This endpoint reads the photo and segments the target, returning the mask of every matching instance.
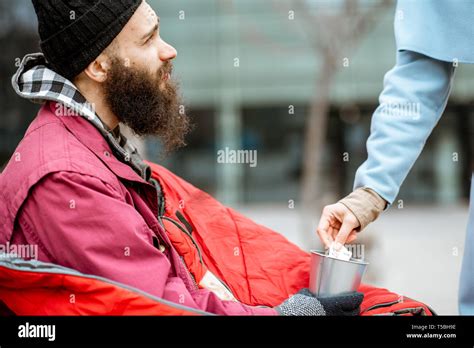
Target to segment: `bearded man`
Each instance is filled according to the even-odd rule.
[[[196,284],[169,239],[159,218],[158,183],[150,178],[150,168],[140,157],[137,151],[121,133],[119,124],[123,123],[139,136],[160,136],[168,152],[182,145],[189,128],[189,118],[183,113],[177,85],[172,79],[172,60],[177,56],[177,51],[160,37],[160,20],[154,11],[144,0],[32,0],[38,19],[42,53],[26,55],[13,79],[13,86],[20,97],[44,103],[0,178],[0,201],[0,243],[38,245],[38,259],[129,285],[155,296],[186,307],[222,315],[357,315],[363,295],[357,293],[333,298],[317,299],[304,289],[277,307],[251,306],[220,296],[202,284]]]

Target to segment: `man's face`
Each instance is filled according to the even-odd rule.
[[[168,151],[184,145],[184,138],[189,130],[189,121],[185,113],[180,98],[177,83],[171,79],[172,69],[171,60],[177,56],[176,50],[161,39],[159,29],[159,19],[153,10],[147,3],[143,2],[122,31],[106,51],[111,66],[107,72],[107,78],[103,84],[106,102],[120,121],[128,126],[138,135],[159,135]]]

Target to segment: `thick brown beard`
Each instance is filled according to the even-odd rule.
[[[188,116],[184,113],[184,106],[180,108],[182,104],[178,92],[179,88],[177,82],[170,80],[164,81],[163,77],[172,70],[171,62],[166,62],[156,74],[152,75],[150,72],[131,67],[124,66],[121,60],[113,57],[111,68],[108,73],[108,77],[104,84],[104,90],[106,101],[117,118],[139,136],[159,136],[167,153],[186,145],[185,136],[190,132],[190,124]]]

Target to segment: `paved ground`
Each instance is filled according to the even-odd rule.
[[[467,206],[420,206],[401,209],[392,208],[362,233],[360,242],[365,246],[366,260],[370,262],[369,268],[364,280],[367,283],[382,287],[427,303],[441,315],[457,314],[458,283],[464,246],[465,228],[467,221]],[[271,206],[245,206],[238,209],[251,218],[282,233],[293,242],[308,250],[320,243],[315,236],[309,242],[299,231],[311,234],[312,226],[317,226],[317,216],[309,226],[302,228],[301,219],[298,211],[283,207]]]

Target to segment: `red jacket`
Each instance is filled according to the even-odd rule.
[[[38,245],[38,260],[74,269],[86,274],[92,274],[132,286],[152,295],[192,308],[223,315],[242,315],[246,314],[275,315],[275,310],[271,308],[250,307],[234,301],[221,301],[212,291],[198,288],[157,219],[157,195],[154,186],[144,181],[127,165],[116,159],[106,141],[96,128],[83,117],[75,116],[55,116],[56,103],[48,102],[41,109],[0,177],[0,244]],[[165,247],[164,252],[160,251],[160,245]]]

